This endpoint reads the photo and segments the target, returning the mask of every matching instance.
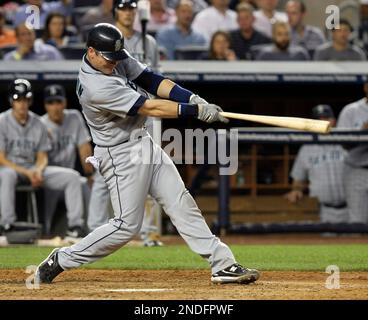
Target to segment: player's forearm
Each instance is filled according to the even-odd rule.
[[[46,167],[48,163],[48,157],[46,152],[38,152],[37,155],[35,166],[36,170],[43,172],[43,171]]]
[[[174,88],[175,84],[175,83],[168,79],[164,79],[160,84],[157,90],[157,95],[162,98],[167,99],[169,99],[171,90]]]
[[[168,100],[157,99],[154,99],[150,100],[146,100],[146,101],[143,105],[138,111],[139,114],[146,116],[165,118],[177,118],[178,116],[178,103],[173,102]]]
[[[10,168],[14,170],[18,173],[26,176],[28,172],[28,169],[24,167],[18,165],[8,160],[4,155],[0,155],[0,166],[2,166]]]
[[[79,146],[79,155],[81,163],[85,176],[87,176],[87,177],[91,176],[94,172],[93,166],[90,164],[85,162],[85,161],[88,157],[92,156],[92,148],[90,143],[88,142]]]
[[[183,103],[189,103],[190,99],[193,94],[192,92],[182,87],[170,80],[157,73],[156,73],[149,69],[144,70],[140,76],[136,78],[133,82],[148,91],[148,92],[161,98]]]
[[[299,191],[303,192],[305,190],[306,186],[304,181],[302,181],[294,180],[292,184],[292,190],[295,191]]]

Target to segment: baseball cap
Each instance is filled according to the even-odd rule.
[[[55,85],[50,85],[45,88],[44,91],[44,100],[45,102],[57,100],[61,100],[61,101],[66,99],[65,91],[63,87],[61,85],[53,84]]]
[[[323,104],[315,106],[312,110],[312,114],[313,118],[319,119],[320,118],[335,118],[335,116],[331,106]]]
[[[126,7],[133,8],[137,8],[137,1],[135,0],[116,0],[115,3],[114,7],[117,9],[128,8]]]

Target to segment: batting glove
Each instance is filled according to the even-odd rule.
[[[208,102],[204,99],[199,96],[199,95],[194,94],[192,95],[191,96],[189,102],[191,104],[208,104]]]
[[[229,120],[228,119],[220,115],[219,112],[223,112],[222,108],[217,105],[213,104],[198,104],[198,119],[208,123],[211,123],[216,121],[220,121],[228,124]]]

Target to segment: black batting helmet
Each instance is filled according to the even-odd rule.
[[[93,48],[97,51],[106,59],[112,61],[118,61],[127,58],[127,53],[124,47],[124,39],[122,34],[118,28],[111,24],[105,23],[99,23],[94,26],[88,34],[86,45]]]
[[[129,8],[137,8],[137,1],[135,0],[114,0],[114,9]]]
[[[116,18],[116,10],[122,9],[125,8],[129,8],[133,9],[137,8],[137,1],[135,0],[114,0],[114,3],[112,11],[114,18]]]
[[[313,118],[317,119],[324,118],[335,118],[335,116],[333,110],[331,106],[324,104],[323,104],[315,106],[312,110],[312,114]]]
[[[22,98],[32,99],[33,96],[32,89],[31,85],[29,81],[25,79],[16,79],[9,85],[8,96],[10,104],[15,100]]]

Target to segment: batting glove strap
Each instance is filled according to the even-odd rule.
[[[179,103],[178,106],[178,116],[179,118],[198,117],[198,106],[197,104]]]
[[[205,122],[210,123],[217,121],[221,121],[222,122],[227,123],[230,121],[219,114],[219,112],[223,112],[222,108],[217,105],[213,104],[199,104],[198,107],[198,119]]]

